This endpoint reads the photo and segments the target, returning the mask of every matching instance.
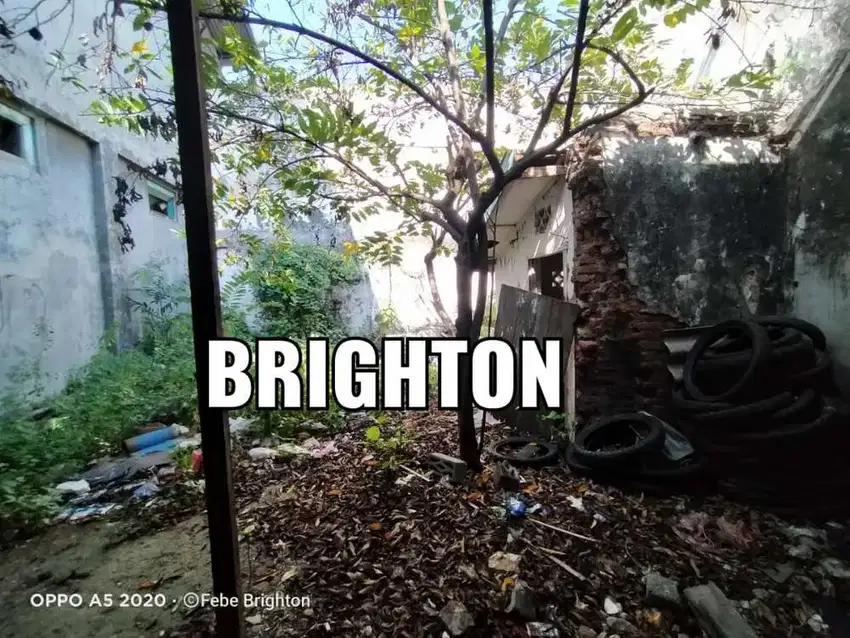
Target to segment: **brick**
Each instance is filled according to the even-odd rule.
[[[433,469],[439,473],[447,475],[453,483],[463,483],[466,477],[467,467],[465,462],[454,457],[439,453],[431,453],[429,456],[429,463]]]

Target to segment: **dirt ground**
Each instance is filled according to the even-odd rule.
[[[241,536],[243,585],[245,592],[308,596],[309,606],[246,612],[249,636],[436,638],[461,621],[469,638],[528,638],[531,617],[559,630],[560,637],[615,635],[626,637],[693,638],[704,635],[693,612],[681,601],[667,609],[649,602],[644,581],[650,571],[672,580],[680,590],[714,582],[760,637],[840,638],[850,635],[850,543],[831,540],[825,529],[787,521],[717,497],[655,496],[621,490],[579,478],[562,466],[523,471],[521,494],[544,509],[519,518],[505,517],[504,493],[494,477],[492,461],[485,452],[486,471],[458,485],[424,478],[426,453],[449,448],[456,424],[452,415],[419,412],[406,419],[410,444],[402,464],[390,472],[380,467],[359,426],[333,435],[319,446],[328,452],[283,460],[251,460],[245,447],[235,446],[235,502]],[[78,525],[62,524],[0,555],[0,635],[18,638],[70,637],[196,637],[209,628],[210,612],[189,613],[180,601],[187,592],[211,592],[207,529],[202,494],[182,481],[166,492],[161,510],[141,503],[105,520]],[[158,595],[164,606],[112,608],[89,606],[92,594],[112,594],[117,605],[122,594]],[[32,594],[81,594],[81,608],[46,609],[32,606]],[[526,599],[521,609],[512,607],[522,590]],[[850,520],[838,527],[850,536]],[[494,440],[505,432],[490,428]]]
[[[169,529],[128,542],[113,545],[121,531],[121,523],[98,521],[83,525],[59,524],[27,543],[10,550],[0,557],[0,623],[3,635],[19,638],[59,636],[102,638],[128,638],[171,635],[185,623],[185,608],[180,600],[186,592],[211,592],[207,530],[204,516],[195,516]],[[82,605],[75,608],[68,603],[60,607],[47,608],[34,606],[30,598],[39,594],[74,594],[81,594]],[[89,606],[95,593],[105,602],[105,594],[113,594],[113,605]],[[125,607],[120,607],[122,594],[142,596],[124,601]]]

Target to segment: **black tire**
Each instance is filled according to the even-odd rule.
[[[690,398],[707,402],[731,402],[750,391],[757,379],[757,374],[768,359],[772,350],[766,330],[758,324],[734,320],[719,323],[705,331],[699,338],[687,355],[683,371],[683,385]],[[695,375],[697,364],[701,361],[706,350],[722,336],[732,333],[748,335],[751,345],[751,355],[746,369],[737,382],[721,393],[714,395],[704,393],[697,385]]]
[[[825,351],[819,351],[814,365],[811,369],[793,374],[788,379],[789,386],[794,389],[802,390],[810,388],[822,391],[830,395],[834,394],[835,390],[833,389],[834,381],[832,377],[833,361],[829,353]]]
[[[664,431],[660,421],[651,415],[644,413],[624,413],[604,418],[577,433],[572,448],[577,459],[593,468],[608,466],[636,460],[643,455],[661,449],[664,443]],[[623,448],[605,449],[601,447],[604,439],[614,431],[631,424],[638,424],[646,431],[645,435],[633,444]]]
[[[772,415],[771,420],[779,424],[785,424],[805,422],[809,422],[815,419],[822,412],[823,406],[823,402],[813,389],[808,389],[804,391],[788,406],[779,410]]]
[[[768,360],[771,367],[769,371],[774,371],[773,366],[782,367],[783,373],[787,369],[798,371],[810,369],[817,360],[816,351],[811,340],[804,338],[796,332],[797,340],[779,345],[779,342],[772,342],[772,350]],[[697,372],[725,371],[746,370],[748,364],[752,357],[752,350],[746,350],[720,356],[704,357],[696,366]]]
[[[748,433],[735,436],[734,443],[743,445],[748,447],[759,448],[766,454],[770,453],[770,448],[804,444],[810,444],[813,439],[828,438],[824,436],[836,425],[836,412],[834,408],[826,406],[815,420],[807,423],[787,425],[764,432]]]
[[[753,429],[757,431],[772,426],[771,418],[776,412],[792,405],[794,398],[790,391],[778,395],[750,403],[716,411],[693,414],[690,418],[695,428],[709,428],[741,430],[742,426],[748,431]]]
[[[518,467],[542,467],[553,464],[557,459],[558,453],[558,449],[555,444],[528,437],[508,437],[495,442],[491,449],[491,453],[494,458],[501,460]],[[541,455],[526,459],[516,457],[506,452],[500,451],[500,447],[503,449],[517,447],[523,447],[529,444],[534,444],[544,449]]]
[[[765,327],[772,326],[788,327],[794,329],[809,337],[813,343],[816,349],[822,351],[826,350],[826,339],[824,333],[815,325],[803,320],[788,316],[760,316],[752,318],[749,320]]]
[[[743,354],[746,360],[746,352],[750,351],[749,343],[745,339],[737,338],[730,341],[721,347],[713,346],[705,353],[704,359],[709,360],[723,359],[731,357],[739,356]],[[791,328],[784,328],[769,326],[765,326],[768,336],[774,349],[783,348],[787,346],[794,345],[804,340],[804,335],[800,332]]]
[[[708,460],[697,452],[694,456],[685,463],[669,468],[652,468],[644,466],[640,468],[638,473],[641,478],[653,481],[662,479],[665,480],[676,480],[689,481],[704,476],[709,468]]]
[[[707,402],[690,399],[686,397],[680,389],[675,389],[672,394],[672,401],[674,406],[681,412],[687,414],[695,414],[733,408],[735,404],[729,403]]]

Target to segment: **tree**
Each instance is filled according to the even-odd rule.
[[[291,15],[310,15],[309,23],[272,19],[244,1],[227,0],[201,12],[202,18],[229,21],[214,45],[233,60],[233,73],[221,75],[212,49],[204,58],[215,164],[235,177],[229,184],[222,180],[216,193],[222,208],[235,214],[236,224],[249,210],[271,219],[327,205],[340,216],[361,220],[393,209],[403,221],[347,248],[388,264],[398,260],[404,238],[419,234],[432,240],[430,258],[454,250],[458,306],[455,327],[456,337],[477,340],[486,308],[488,253],[487,212],[507,186],[529,168],[562,151],[571,138],[644,103],[652,94],[682,93],[693,61],[689,58],[668,72],[658,59],[657,23],[674,26],[710,8],[711,0],[561,0],[556,4],[532,0],[395,0],[330,0],[321,8],[290,4]],[[173,102],[169,89],[153,89],[148,82],[160,53],[151,51],[159,6],[144,0],[127,13],[141,37],[129,51],[117,50],[111,34],[123,3],[108,4],[100,26],[107,31],[106,48],[96,42],[82,57],[101,59],[104,71],[92,111],[103,121],[153,135],[174,136]],[[462,372],[458,427],[460,456],[473,468],[480,467],[471,400],[471,368],[467,357]],[[405,143],[418,127],[437,125],[442,132],[438,157],[412,157]],[[758,65],[750,65],[727,81],[727,88],[761,91],[769,87],[772,73]],[[239,23],[263,27],[266,40],[255,47],[231,26]],[[79,83],[74,56],[63,56],[63,78]],[[510,134],[522,143],[523,152],[509,168],[502,166],[506,154],[515,150]],[[480,282],[472,299],[473,280]]]

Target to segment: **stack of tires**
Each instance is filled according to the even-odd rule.
[[[730,497],[782,513],[829,516],[846,510],[846,491],[850,486],[850,453],[848,449],[848,410],[840,401],[833,382],[832,363],[823,333],[814,325],[789,317],[760,317],[745,321],[725,321],[703,332],[686,357],[681,387],[672,394],[680,428],[709,461],[711,474]]]
[[[669,434],[670,426],[656,417],[645,412],[618,414],[602,418],[578,432],[566,455],[566,462],[575,474],[623,488],[655,493],[692,492],[706,484],[706,460],[698,453],[693,453],[674,461],[664,448],[670,448]]]

